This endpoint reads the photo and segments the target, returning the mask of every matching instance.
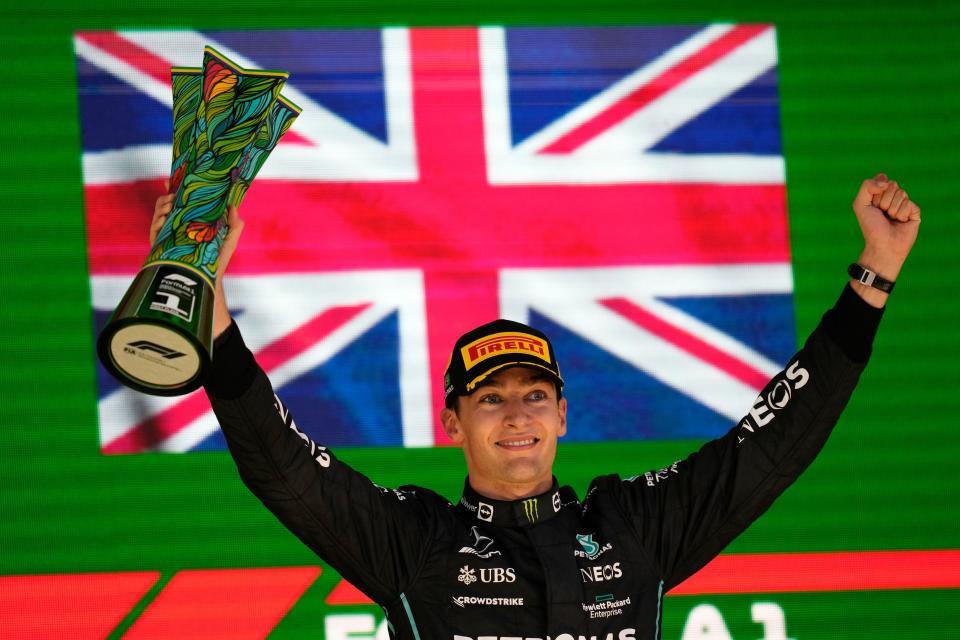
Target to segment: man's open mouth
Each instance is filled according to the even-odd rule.
[[[521,449],[533,446],[538,443],[541,439],[531,436],[530,437],[505,440],[503,440],[496,442],[497,446],[508,449]]]

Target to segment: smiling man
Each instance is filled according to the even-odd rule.
[[[450,439],[463,448],[468,471],[468,485],[483,495],[505,499],[519,499],[546,492],[553,483],[552,469],[558,438],[566,433],[566,400],[561,397],[563,383],[552,347],[544,334],[526,325],[506,320],[495,320],[462,336],[454,347],[444,379],[446,407],[441,413],[444,430]]]
[[[244,482],[297,537],[387,611],[391,638],[423,640],[627,640],[659,638],[662,595],[700,569],[771,505],[817,456],[847,402],[868,359],[887,297],[917,236],[921,212],[898,185],[881,174],[863,183],[852,205],[866,244],[841,294],[803,346],[762,391],[739,424],[682,461],[626,479],[613,475],[595,477],[581,502],[572,488],[559,486],[552,472],[558,439],[566,432],[567,403],[557,357],[546,335],[524,324],[499,319],[465,334],[454,346],[444,379],[446,406],[440,413],[445,431],[464,451],[468,477],[459,504],[420,487],[383,488],[376,485],[301,432],[246,346],[226,307],[221,282],[217,284],[215,360],[205,387]],[[230,212],[231,230],[221,254],[222,274],[244,226],[234,210]],[[158,200],[152,230],[160,229],[171,202],[167,195]]]

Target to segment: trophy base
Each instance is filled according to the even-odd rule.
[[[98,356],[106,369],[123,384],[146,394],[164,396],[184,395],[200,387],[210,363],[210,357],[214,292],[211,283],[194,269],[186,265],[166,262],[151,264],[141,269],[97,341]]]
[[[112,372],[128,386],[151,395],[181,395],[194,390],[201,385],[204,366],[204,355],[200,347],[170,326],[135,321],[128,324],[122,322],[115,326],[112,335],[103,336],[103,347],[106,351],[104,362]]]

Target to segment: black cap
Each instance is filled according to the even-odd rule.
[[[479,327],[461,336],[454,346],[444,377],[444,394],[446,406],[452,408],[457,396],[468,395],[473,392],[477,384],[496,371],[513,366],[524,366],[544,371],[555,382],[559,393],[563,382],[552,345],[544,333],[525,324],[509,320],[499,319]]]

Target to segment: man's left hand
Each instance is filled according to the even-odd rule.
[[[853,203],[853,208],[864,237],[865,246],[858,260],[859,264],[888,280],[895,281],[905,260],[916,240],[921,219],[919,206],[913,202],[896,181],[890,180],[883,173],[864,181]],[[855,282],[854,287],[869,304],[880,307],[886,303],[887,294],[880,291]]]

